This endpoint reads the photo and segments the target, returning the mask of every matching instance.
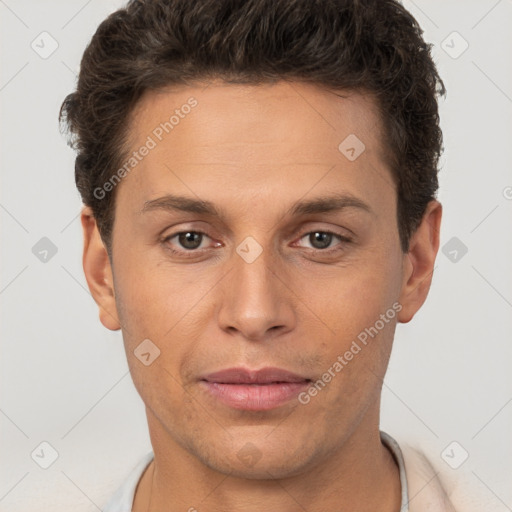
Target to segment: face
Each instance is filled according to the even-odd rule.
[[[391,173],[385,162],[379,118],[372,98],[356,93],[335,94],[310,85],[281,83],[259,86],[214,84],[148,93],[141,99],[130,121],[131,151],[138,151],[137,162],[117,186],[111,262],[106,263],[107,284],[112,276],[110,299],[107,292],[102,299],[102,322],[112,330],[121,326],[132,379],[145,404],[153,442],[175,443],[213,470],[252,478],[301,474],[334,453],[355,430],[376,428],[380,391],[391,348],[396,322],[409,320],[422,301],[410,294],[414,260],[401,252],[396,218],[397,196]],[[294,384],[220,384],[227,378],[207,381],[210,374],[231,368],[257,370],[268,367],[283,369],[298,376]]]

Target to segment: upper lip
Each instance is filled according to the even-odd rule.
[[[210,382],[233,384],[265,384],[281,382],[289,382],[294,383],[299,382],[310,381],[308,378],[277,367],[267,367],[257,370],[253,370],[241,367],[230,368],[208,374],[200,379]]]

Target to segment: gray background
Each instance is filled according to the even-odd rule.
[[[81,54],[100,21],[122,3],[117,1],[88,0],[56,1],[0,0],[1,74],[0,78],[1,160],[0,224],[2,233],[0,290],[1,312],[0,402],[1,446],[0,510],[9,512],[55,510],[96,511],[150,446],[143,404],[135,390],[128,371],[120,332],[112,333],[99,324],[96,306],[87,289],[81,265],[80,199],[73,183],[74,154],[58,131],[57,116],[61,102],[74,86]],[[393,353],[383,392],[382,429],[401,440],[413,439],[441,469],[469,478],[470,485],[488,499],[487,510],[512,511],[511,461],[512,455],[512,383],[510,368],[512,352],[512,215],[512,69],[510,64],[512,9],[511,0],[447,1],[404,1],[425,30],[425,38],[434,45],[435,58],[449,94],[440,104],[446,150],[442,160],[440,199],[444,206],[441,244],[430,297],[411,323],[398,326]],[[450,449],[456,460],[468,452],[470,457],[457,469],[448,468],[441,452],[454,441]],[[51,448],[41,442],[48,442],[59,456],[47,470],[39,466],[51,462]],[[54,39],[59,45],[50,56],[40,54],[51,50]],[[54,255],[48,245],[47,237],[58,251]]]

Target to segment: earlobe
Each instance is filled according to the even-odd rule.
[[[398,321],[405,324],[411,320],[426,300],[431,284],[435,261],[439,246],[440,227],[442,214],[442,205],[436,200],[432,200],[428,204],[420,224],[411,238],[408,253],[404,255],[404,260],[400,301],[402,308],[398,316]]]
[[[81,220],[83,231],[84,242],[83,257],[83,266],[86,279],[89,289],[93,297],[99,308],[99,317],[102,324],[107,328],[111,330],[120,330],[120,325],[116,306],[112,270],[108,254],[99,232],[97,224],[90,207],[83,207],[81,214]]]

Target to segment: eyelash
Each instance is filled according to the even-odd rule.
[[[211,238],[208,234],[202,231],[194,230],[187,230],[185,231],[180,231],[167,236],[161,241],[167,250],[174,254],[182,255],[186,254],[190,254],[190,257],[196,256],[207,249],[188,249],[177,250],[172,248],[169,244],[170,240],[180,235],[180,234],[193,233]],[[309,235],[316,233],[328,234],[338,239],[340,243],[331,248],[323,249],[309,249],[315,253],[330,254],[343,250],[339,248],[340,245],[352,243],[352,239],[330,230],[314,230],[303,233],[299,238],[300,240]]]

